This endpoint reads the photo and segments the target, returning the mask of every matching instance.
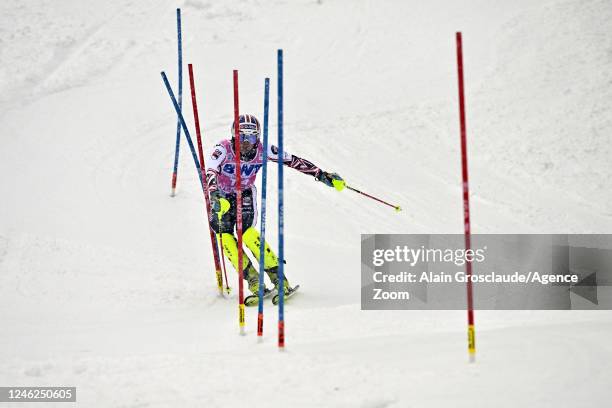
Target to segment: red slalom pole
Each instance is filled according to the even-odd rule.
[[[239,295],[239,320],[240,334],[245,336],[245,315],[243,277],[243,263],[242,236],[243,232],[242,227],[242,202],[241,179],[241,160],[239,116],[238,78],[238,71],[233,69],[234,110],[234,142],[235,164],[236,186],[236,213],[237,227],[238,265]]]
[[[456,39],[458,78],[461,144],[462,166],[463,194],[464,220],[464,226],[465,246],[466,250],[471,250],[471,245],[470,211],[469,200],[468,166],[467,155],[467,140],[465,106],[465,99],[463,69],[462,40],[461,32],[456,32]],[[472,283],[471,281],[472,271],[472,264],[469,260],[466,265],[468,279],[467,284],[468,340],[469,361],[474,363],[476,350],[475,343],[475,334]]]
[[[188,69],[191,93],[192,104],[194,117],[201,173],[201,179],[205,198],[207,215],[207,220],[210,224],[211,209],[209,195],[208,185],[206,182],[206,168],[202,145],[202,141],[197,104],[196,98],[194,78],[192,64],[188,64]],[[218,288],[220,295],[223,295],[223,285],[221,272],[219,252],[213,230],[209,226],[210,235],[215,266]],[[229,295],[229,288],[226,275],[226,289]]]

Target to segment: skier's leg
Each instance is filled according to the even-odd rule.
[[[272,250],[267,242],[264,242],[264,269],[274,286],[278,289],[278,268],[279,262],[277,257]],[[243,239],[246,245],[258,261],[260,260],[260,250],[261,240],[259,232],[254,227],[250,227],[244,232]],[[287,278],[285,275],[284,284],[286,289],[290,286]]]
[[[230,261],[236,270],[238,272],[238,248],[236,239],[233,234],[227,233],[222,233],[221,236],[223,243],[223,251],[225,255]],[[257,294],[259,287],[259,279],[257,271],[254,268],[246,255],[243,255],[242,263],[243,265],[243,273],[244,279],[248,281],[250,291]]]
[[[259,233],[255,227],[250,227],[243,233],[243,240],[245,244],[253,254],[258,261],[260,261],[261,246],[261,241]],[[272,250],[267,242],[264,242],[264,269],[267,270],[278,266],[278,259]]]
[[[217,235],[223,242],[223,252],[237,271],[238,271],[238,250],[237,243],[236,239],[234,235],[229,233],[222,233]],[[243,266],[243,270],[246,271],[249,263],[248,257],[244,256],[242,260]]]
[[[253,226],[255,224],[257,211],[256,208],[256,193],[255,186],[251,186],[251,188],[244,190],[242,196],[242,209],[243,243],[253,252],[250,242],[252,239],[249,231],[255,230]],[[259,276],[258,273],[252,265],[250,265],[249,286],[258,289]],[[257,285],[251,280],[257,277]],[[264,291],[267,292],[267,290],[264,285]],[[258,254],[255,259],[259,259]]]
[[[258,232],[255,227],[256,223],[257,209],[256,196],[256,190],[255,186],[251,186],[251,188],[245,191],[243,197],[243,241],[253,254],[258,261],[260,260],[260,237]],[[267,242],[265,245],[266,252],[264,265],[264,269],[278,265],[278,261],[275,254],[271,250]]]
[[[225,197],[230,201],[230,210],[221,216],[220,221],[217,214],[212,214],[210,219],[212,228],[217,234],[217,239],[223,243],[223,253],[230,261],[237,272],[238,270],[238,248],[236,238],[234,235],[234,231],[236,220],[236,199],[235,195],[229,195]],[[251,264],[246,254],[243,258],[243,278],[249,282],[249,289],[255,293],[258,291],[258,274]]]

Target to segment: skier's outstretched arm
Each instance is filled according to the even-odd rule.
[[[326,172],[311,162],[307,160],[291,154],[285,151],[283,153],[283,163],[284,165],[306,174],[314,176],[316,180],[321,182],[340,191],[344,188],[345,185],[343,179],[336,173]],[[278,149],[275,145],[270,145],[268,149],[268,158],[274,162],[279,162]]]

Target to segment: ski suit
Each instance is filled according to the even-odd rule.
[[[236,222],[236,189],[235,156],[234,147],[231,140],[224,140],[215,145],[207,161],[206,181],[210,192],[217,192],[231,203],[230,209],[221,218],[220,222],[216,213],[210,212],[210,223],[214,231],[221,236],[224,252],[236,270],[238,270],[237,242],[234,233]],[[255,183],[257,174],[263,164],[263,144],[259,141],[248,157],[241,157],[242,216],[243,236],[243,241],[258,261],[260,257],[260,237],[256,228],[257,208],[257,193]],[[283,151],[283,164],[315,178],[322,173],[321,169],[309,161]],[[273,278],[269,271],[274,273],[278,266],[278,259],[267,243],[265,243],[264,260],[264,269]],[[269,160],[273,162],[279,162],[277,146],[269,145],[267,155]],[[248,257],[243,256],[243,269],[245,273],[245,279],[248,279],[248,270],[252,270]]]

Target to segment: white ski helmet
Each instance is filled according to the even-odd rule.
[[[240,134],[245,135],[254,135],[259,139],[260,133],[260,123],[254,115],[248,114],[239,115],[239,130]],[[231,129],[231,135],[234,139],[235,131],[235,123],[233,123]]]

